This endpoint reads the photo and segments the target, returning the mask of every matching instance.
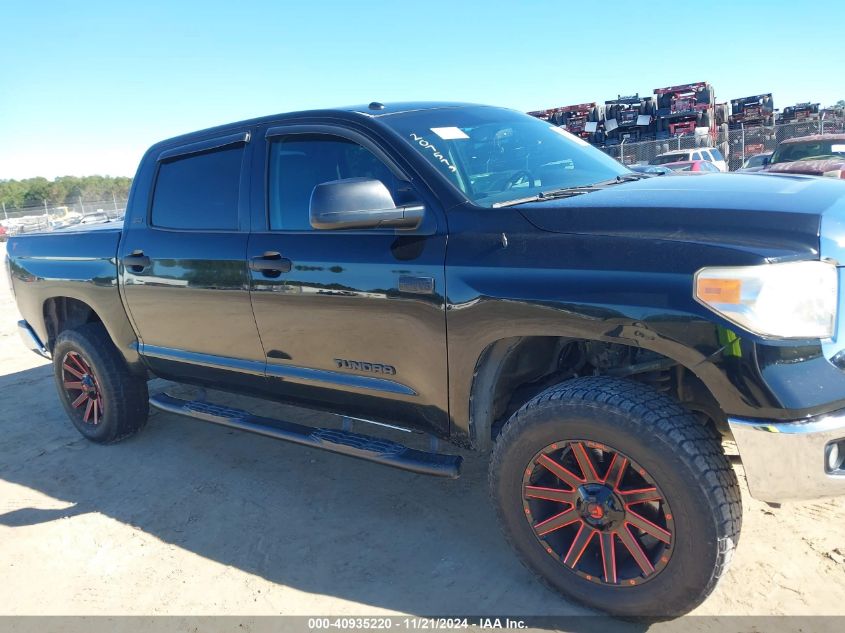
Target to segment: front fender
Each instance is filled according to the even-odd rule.
[[[710,246],[688,245],[685,259],[675,250],[664,252],[662,241],[538,233],[501,214],[496,221],[508,229],[506,244],[499,233],[473,231],[451,238],[447,266],[447,316],[451,428],[457,442],[473,443],[470,420],[475,378],[497,342],[516,337],[560,337],[615,343],[646,349],[676,361],[699,378],[726,416],[788,420],[814,416],[845,407],[845,381],[841,371],[825,358],[819,341],[771,341],[736,329],[693,300],[694,271],[713,260],[749,265],[759,262],[749,253],[740,261],[720,252],[718,259]]]

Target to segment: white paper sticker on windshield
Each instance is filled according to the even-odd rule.
[[[553,126],[551,129],[556,132],[570,140],[580,145],[589,146],[589,143],[583,139],[570,133],[562,127]]]
[[[832,144],[831,149],[831,153],[836,153],[845,152],[845,144]]]
[[[467,139],[470,137],[458,127],[439,127],[435,128],[431,128],[431,131],[441,138],[445,140]]]

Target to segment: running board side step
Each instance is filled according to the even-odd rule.
[[[462,457],[413,449],[392,441],[341,430],[311,427],[275,419],[256,416],[246,411],[201,401],[190,401],[177,398],[163,393],[150,397],[149,404],[157,409],[272,438],[342,454],[421,474],[455,479],[459,477]]]

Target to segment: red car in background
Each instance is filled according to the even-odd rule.
[[[825,134],[807,136],[789,139],[782,141],[772,155],[765,171],[772,173],[786,173],[823,176],[845,179],[845,134]]]
[[[674,172],[696,174],[719,173],[720,171],[712,162],[701,160],[694,160],[690,161],[680,161],[668,163],[661,165],[670,169]]]

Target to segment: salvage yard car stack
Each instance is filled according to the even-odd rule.
[[[655,121],[654,117],[656,110],[654,99],[649,97],[641,99],[638,94],[630,96],[618,96],[616,99],[605,101],[605,117],[606,143],[610,145],[624,141],[654,140],[655,136]]]

